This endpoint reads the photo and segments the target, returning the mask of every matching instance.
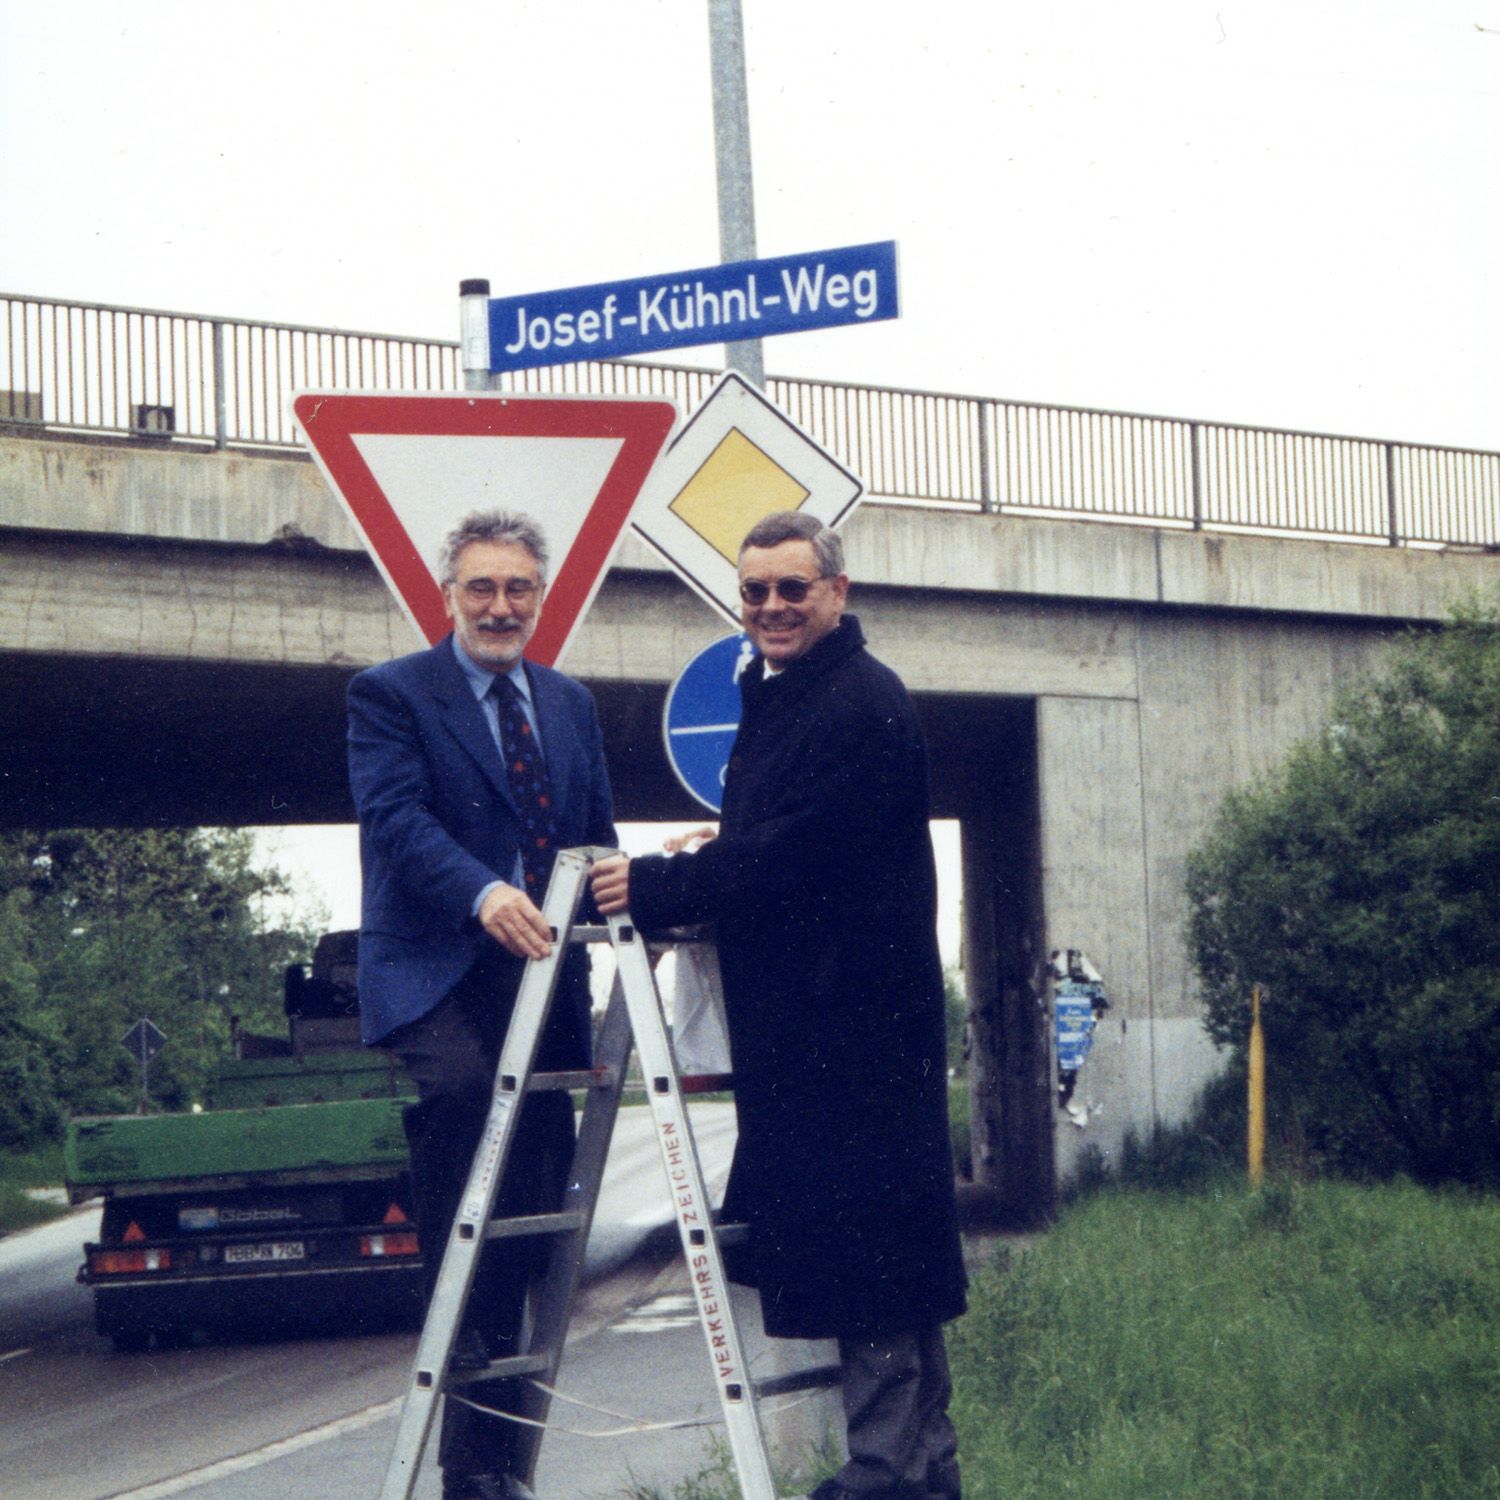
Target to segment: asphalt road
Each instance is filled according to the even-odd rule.
[[[369,1500],[378,1490],[416,1342],[412,1333],[232,1344],[121,1355],[92,1330],[90,1293],[74,1281],[82,1242],[97,1231],[96,1209],[0,1241],[0,1492],[9,1500],[163,1500],[170,1494],[205,1500]],[[639,1418],[660,1422],[712,1418],[718,1406],[681,1262],[643,1254],[649,1236],[671,1220],[670,1203],[645,1109],[622,1114],[586,1264],[587,1286],[565,1356],[559,1388],[597,1407],[556,1406],[537,1477],[543,1497],[621,1495],[633,1479],[669,1481],[695,1472],[708,1458],[710,1428],[625,1433]],[[722,1191],[734,1135],[732,1105],[699,1103],[692,1107],[699,1151],[712,1192]],[[799,1359],[795,1346],[765,1345],[751,1304],[741,1320],[757,1374]],[[438,1480],[430,1464],[419,1480],[417,1496],[435,1500]],[[564,1427],[611,1434],[605,1437],[572,1437]],[[804,1409],[786,1430],[806,1426]]]

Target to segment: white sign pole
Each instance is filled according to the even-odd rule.
[[[460,353],[465,390],[487,390],[497,388],[497,384],[490,371],[490,333],[489,310],[490,282],[482,277],[460,281]]]

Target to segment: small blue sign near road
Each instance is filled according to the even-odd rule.
[[[680,347],[763,338],[767,336],[896,318],[899,314],[895,241],[888,241],[791,256],[735,263],[630,280],[489,300],[490,370],[494,373],[600,358],[614,359]]]
[[[664,736],[668,758],[681,783],[694,797],[717,814],[721,810],[724,778],[740,717],[739,677],[754,655],[748,636],[738,634],[722,638],[697,654],[682,671],[668,694],[664,715]]]

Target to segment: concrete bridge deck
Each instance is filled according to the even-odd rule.
[[[1481,550],[1381,546],[882,505],[863,507],[847,527],[852,599],[874,647],[914,691],[932,737],[936,810],[963,823],[966,964],[980,1066],[994,1113],[981,1130],[991,1176],[1016,1204],[1044,1204],[1087,1144],[1115,1151],[1126,1129],[1180,1116],[1215,1060],[1203,1037],[1182,941],[1182,861],[1206,830],[1218,800],[1324,721],[1339,685],[1374,664],[1394,634],[1440,621],[1458,596],[1495,587],[1500,560]],[[9,825],[126,822],[247,823],[342,821],[351,816],[343,768],[343,690],[352,672],[418,645],[311,463],[290,458],[41,436],[0,438],[0,810]],[[627,542],[564,666],[597,693],[621,815],[634,820],[698,815],[671,775],[661,745],[660,712],[667,686],[689,656],[724,627],[646,547]],[[1037,958],[1065,946],[1085,949],[1103,969],[1114,1006],[1078,1084],[1086,1125],[1055,1109]]]

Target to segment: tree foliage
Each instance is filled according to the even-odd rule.
[[[1251,988],[1263,984],[1269,1076],[1276,1100],[1296,1117],[1311,1149],[1340,1170],[1500,1183],[1500,610],[1470,604],[1445,628],[1399,645],[1388,670],[1343,693],[1327,730],[1296,747],[1276,773],[1227,798],[1206,840],[1187,861],[1188,943],[1204,986],[1209,1029],[1216,1042],[1242,1047],[1248,1037]]]
[[[26,830],[0,834],[0,1146],[28,1147],[56,1134],[65,1115],[128,1111],[140,1107],[140,1065],[120,1044],[128,1029],[145,1017],[169,1038],[148,1073],[152,1106],[178,1109],[209,1100],[217,1066],[230,1053],[232,1016],[252,1030],[281,1031],[283,966],[307,958],[315,934],[265,913],[283,908],[288,886],[280,872],[254,869],[251,834],[240,830]]]

